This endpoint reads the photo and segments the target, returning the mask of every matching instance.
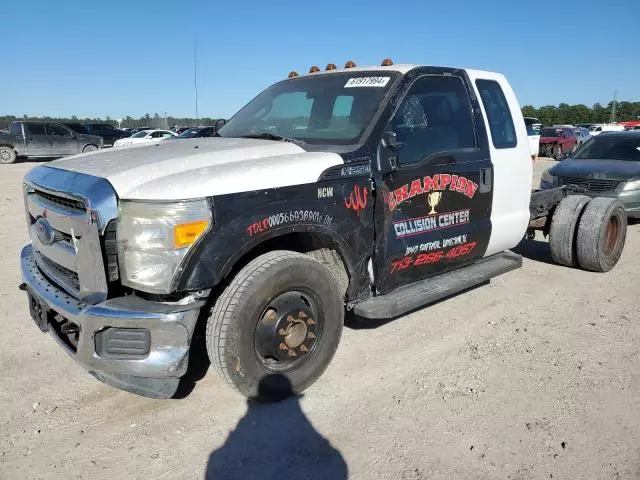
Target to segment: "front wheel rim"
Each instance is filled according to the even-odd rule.
[[[10,151],[8,149],[4,148],[2,149],[0,149],[0,160],[4,162],[10,161],[12,156]]]
[[[322,336],[323,324],[321,311],[318,304],[312,296],[299,291],[290,291],[279,295],[268,303],[257,322],[254,334],[254,349],[260,363],[268,370],[281,373],[291,371],[298,368],[315,354]]]

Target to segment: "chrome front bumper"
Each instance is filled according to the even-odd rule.
[[[188,354],[194,330],[203,301],[192,301],[184,305],[171,304],[149,301],[133,295],[110,299],[94,305],[88,304],[69,295],[44,276],[36,264],[33,248],[29,244],[21,251],[21,271],[28,293],[42,306],[49,321],[44,326],[73,358],[93,375],[107,384],[148,397],[161,398],[171,397],[177,390],[180,377],[186,373],[188,362]],[[109,329],[135,329],[139,332],[148,331],[148,347],[144,354],[98,354],[96,335]],[[56,326],[73,325],[76,341],[72,342]]]

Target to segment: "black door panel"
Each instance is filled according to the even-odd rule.
[[[388,168],[379,174],[380,191],[376,199],[377,218],[375,267],[377,292],[384,294],[397,287],[471,263],[484,255],[491,235],[492,169],[485,129],[476,99],[468,93],[468,80],[462,76],[438,75],[431,69],[428,75],[418,78],[403,91],[407,92],[385,130],[396,134],[384,137],[396,140],[391,144],[382,141],[378,150],[378,164]]]

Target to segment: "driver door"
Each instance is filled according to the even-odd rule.
[[[379,157],[381,190],[376,199],[376,252],[375,263],[377,292],[384,294],[399,286],[427,278],[471,263],[484,255],[491,235],[492,169],[485,129],[475,95],[471,96],[466,77],[449,74],[431,74],[439,69],[430,69],[429,73],[414,80],[386,128],[378,152]]]

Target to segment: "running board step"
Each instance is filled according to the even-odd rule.
[[[358,304],[354,307],[354,313],[362,318],[380,320],[394,318],[423,306],[437,301],[470,288],[487,281],[494,277],[522,267],[522,256],[507,251],[480,260],[473,264],[420,281],[400,287],[390,293],[380,296],[371,298]]]

